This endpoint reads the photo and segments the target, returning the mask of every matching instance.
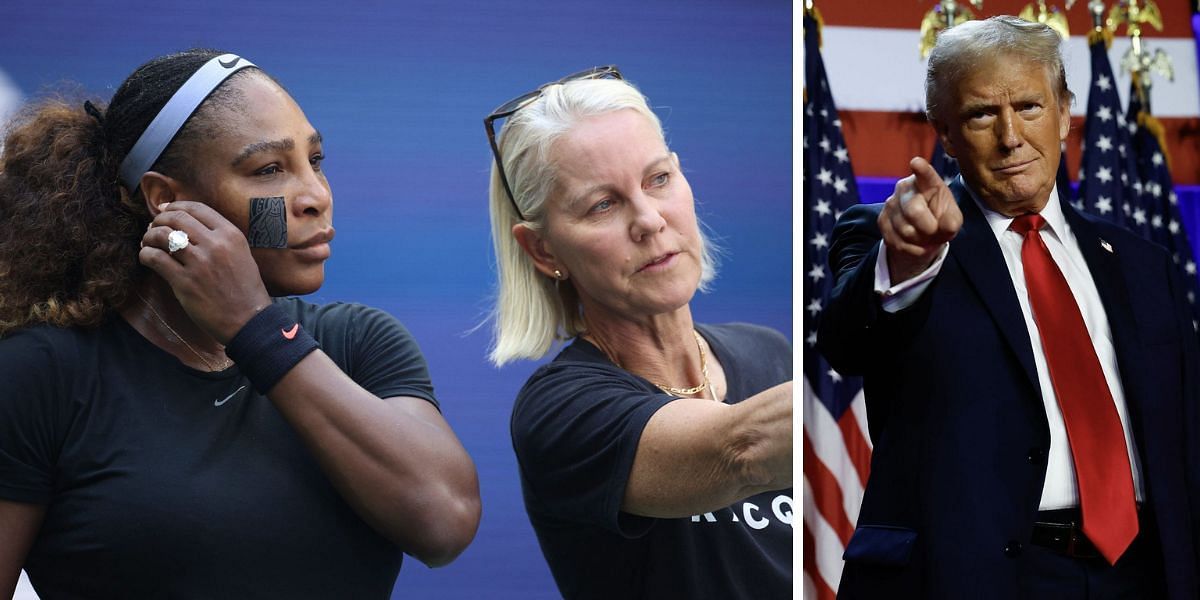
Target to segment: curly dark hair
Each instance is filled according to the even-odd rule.
[[[128,300],[133,287],[148,273],[138,261],[139,242],[151,218],[141,194],[125,189],[118,181],[119,164],[164,105],[193,73],[221,51],[194,49],[153,59],[135,70],[116,91],[106,109],[52,98],[26,107],[10,124],[0,151],[0,338],[15,328],[41,323],[64,327],[97,325]],[[232,76],[203,102],[151,169],[193,184],[188,158],[196,141],[213,136],[220,125],[213,117],[213,107],[231,105],[241,98],[234,87],[225,84],[258,69],[245,69]]]

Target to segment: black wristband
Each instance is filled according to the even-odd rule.
[[[236,363],[239,369],[250,381],[256,390],[265,396],[275,384],[303,358],[320,347],[317,341],[303,329],[284,309],[272,304],[250,319],[226,346],[225,351],[228,357]]]

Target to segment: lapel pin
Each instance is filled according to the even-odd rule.
[[[1100,244],[1103,249],[1110,253],[1115,253],[1110,243],[1102,239],[1101,238]]]

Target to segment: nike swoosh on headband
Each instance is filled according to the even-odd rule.
[[[244,68],[255,67],[253,63],[234,54],[223,54],[208,61],[189,78],[172,96],[141,135],[121,164],[119,171],[119,179],[130,192],[136,192],[140,184],[140,179],[154,164],[187,120],[204,100],[223,82],[230,76]]]

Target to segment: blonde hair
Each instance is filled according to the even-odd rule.
[[[518,358],[537,359],[546,355],[555,342],[571,338],[585,331],[578,295],[570,281],[561,282],[541,274],[516,240],[511,230],[517,223],[539,232],[544,226],[544,207],[556,180],[556,166],[550,152],[554,143],[583,120],[594,116],[627,109],[636,111],[651,122],[666,144],[661,122],[650,108],[645,97],[630,83],[614,79],[577,80],[547,87],[540,98],[513,114],[503,126],[498,143],[508,181],[525,220],[518,216],[506,192],[494,160],[491,171],[489,206],[498,275],[498,287],[493,311],[494,343],[488,358],[496,367]],[[713,249],[701,230],[702,270],[699,289],[703,291],[715,275],[716,265]]]

